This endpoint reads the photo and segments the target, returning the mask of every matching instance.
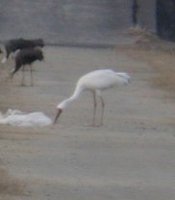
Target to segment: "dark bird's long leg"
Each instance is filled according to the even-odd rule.
[[[22,77],[21,86],[25,86],[24,82],[25,78],[25,68],[23,64],[22,69]]]
[[[33,70],[32,65],[30,65],[30,69],[31,79],[31,86],[33,86]]]
[[[12,80],[14,76],[14,75],[18,70],[20,67],[19,65],[15,65],[15,67],[11,70],[9,78]]]

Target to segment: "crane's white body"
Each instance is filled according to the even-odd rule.
[[[104,103],[103,99],[101,95],[101,91],[111,88],[118,85],[123,85],[128,84],[130,77],[127,73],[121,72],[118,73],[110,69],[102,69],[104,70],[99,70],[93,71],[87,74],[86,74],[79,79],[76,85],[76,87],[72,96],[67,99],[63,101],[59,104],[57,105],[57,109],[62,110],[64,110],[68,105],[71,102],[78,98],[81,93],[86,90],[90,90],[93,94],[94,100],[94,109],[93,122],[94,124],[96,109],[96,96],[99,96],[101,100],[102,107],[104,108]],[[102,122],[102,118],[104,117],[102,116],[101,115],[101,124]],[[102,109],[102,114],[103,115],[103,110]]]
[[[79,86],[83,87],[87,89],[98,90],[102,90],[110,88],[118,84],[124,84],[128,83],[129,76],[125,73],[118,73],[108,69],[103,69],[105,70],[97,70],[89,73],[81,77],[77,83],[78,88]]]

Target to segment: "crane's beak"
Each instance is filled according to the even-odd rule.
[[[57,121],[57,120],[61,114],[63,110],[59,108],[57,109],[57,113],[53,123],[54,125]]]

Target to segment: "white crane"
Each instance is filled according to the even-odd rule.
[[[110,69],[103,69],[99,70],[96,70],[86,74],[79,79],[76,85],[76,87],[72,95],[68,98],[64,100],[59,104],[57,106],[57,112],[56,116],[54,120],[54,124],[55,124],[60,115],[63,111],[68,105],[79,97],[82,92],[87,90],[92,92],[93,96],[93,116],[92,125],[95,126],[95,121],[97,102],[97,97],[99,97],[101,103],[102,109],[101,113],[100,124],[98,125],[103,125],[104,106],[105,106],[103,98],[101,94],[103,90],[112,88],[114,86],[119,85],[123,85],[128,84],[130,77],[127,73],[121,72],[118,73]]]

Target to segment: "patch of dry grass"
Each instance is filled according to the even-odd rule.
[[[128,46],[124,48],[128,55],[132,56],[133,58],[141,60],[148,63],[151,67],[152,66],[155,71],[155,75],[153,79],[153,85],[157,87],[166,91],[168,96],[174,97],[175,95],[175,43],[162,40],[155,35],[137,27],[136,28],[130,29],[128,33],[133,36],[136,37],[136,42],[133,46]]]
[[[169,95],[174,96],[175,94],[175,60],[174,56],[168,54],[162,53],[159,52],[151,58],[150,62],[154,68],[156,70],[157,74],[154,78],[153,81],[154,85],[169,92]]]
[[[1,167],[0,168],[0,200],[3,196],[7,195],[9,196],[18,195],[22,195],[23,193],[24,186],[20,181],[16,179],[11,177],[7,172],[7,170]]]

